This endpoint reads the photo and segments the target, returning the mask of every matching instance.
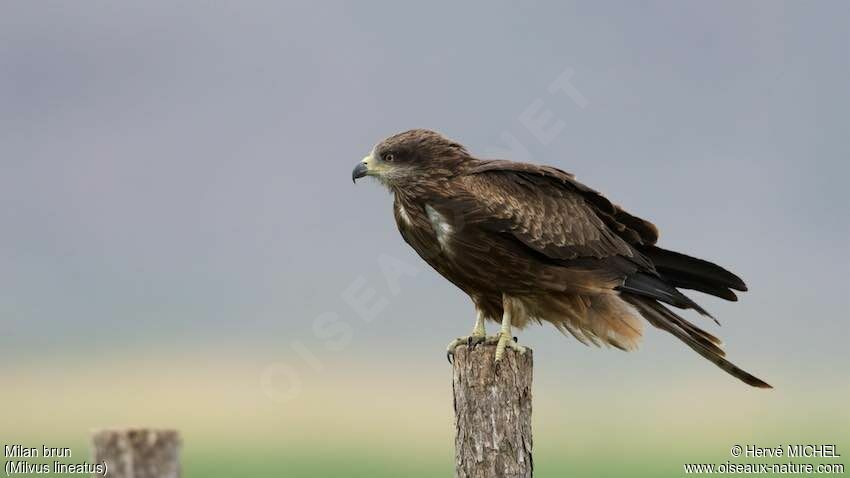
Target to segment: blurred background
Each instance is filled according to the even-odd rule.
[[[743,276],[752,290],[734,304],[695,294],[724,326],[688,316],[724,338],[731,359],[776,386],[772,392],[747,388],[660,331],[652,329],[637,353],[588,348],[546,326],[527,329],[519,338],[535,352],[535,465],[537,476],[681,475],[683,462],[725,463],[731,445],[837,444],[841,453],[850,454],[848,318],[848,111],[850,107],[850,4],[843,2],[562,2],[545,4],[422,2],[414,4],[333,2],[5,2],[0,10],[0,442],[71,447],[83,461],[91,429],[115,426],[164,426],[183,431],[185,476],[450,476],[453,468],[451,373],[443,352],[449,339],[469,332],[474,316],[470,300],[426,266],[401,240],[391,215],[391,197],[373,181],[350,184],[351,169],[381,138],[404,129],[423,127],[439,130],[483,157],[504,157],[559,166],[661,228],[663,246],[714,260]]]

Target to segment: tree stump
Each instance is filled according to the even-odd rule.
[[[114,478],[179,478],[181,474],[179,455],[181,443],[179,432],[172,430],[126,429],[117,430],[100,430],[93,435],[93,461],[97,463],[105,462],[107,466],[107,476]]]
[[[532,407],[532,380],[533,362],[531,349],[522,355],[508,349],[499,365],[494,362],[495,345],[480,345],[473,347],[462,345],[455,350],[453,366],[453,385],[455,418],[456,478],[502,478],[531,477],[533,468],[531,415]]]

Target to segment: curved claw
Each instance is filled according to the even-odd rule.
[[[517,343],[517,338],[499,333],[495,355],[495,362],[500,362],[504,355],[505,349],[511,349],[522,355],[526,353],[527,349]]]
[[[447,360],[450,364],[454,364],[454,352],[457,347],[461,345],[465,345],[472,349],[481,344],[496,345],[496,350],[495,361],[500,362],[503,358],[505,349],[511,349],[520,354],[525,354],[527,350],[526,347],[519,345],[517,337],[513,337],[509,335],[498,334],[494,336],[475,335],[464,337],[459,337],[451,341],[448,345],[446,355]]]
[[[488,338],[483,335],[470,335],[472,336],[460,337],[453,340],[448,344],[446,357],[449,363],[453,365],[454,350],[460,345],[466,345],[470,348],[473,348],[480,344],[485,343]]]

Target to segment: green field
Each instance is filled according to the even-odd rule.
[[[306,377],[298,395],[282,402],[260,386],[264,360],[245,353],[240,360],[209,361],[210,354],[199,353],[193,357],[128,358],[100,364],[90,359],[66,360],[61,367],[45,367],[46,361],[5,371],[0,406],[0,440],[5,444],[72,447],[75,462],[89,457],[88,438],[92,430],[103,427],[172,427],[182,431],[184,476],[202,478],[245,476],[264,477],[419,477],[452,476],[453,466],[453,431],[450,386],[441,368],[426,367],[414,378],[401,372],[412,368],[411,363],[334,363],[321,373]],[[773,391],[751,390],[734,383],[720,391],[699,383],[678,383],[676,390],[664,390],[658,383],[633,382],[626,392],[596,383],[585,384],[582,389],[554,388],[544,377],[537,385],[534,403],[535,477],[583,476],[684,476],[684,463],[767,463],[765,458],[733,459],[729,450],[734,444],[766,446],[797,444],[835,444],[844,458],[820,461],[846,464],[850,453],[850,417],[846,403],[848,388],[823,386],[833,380],[814,376],[809,383],[798,383]]]

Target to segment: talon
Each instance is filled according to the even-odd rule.
[[[510,349],[519,354],[522,355],[526,353],[527,349],[517,343],[517,337],[512,337],[509,335],[500,334],[498,338],[495,358],[495,362],[499,362],[503,359],[505,350]]]
[[[455,349],[460,345],[468,344],[469,337],[458,337],[450,342],[447,347],[447,359],[450,364],[453,364],[453,358]]]
[[[506,335],[500,333],[496,348],[495,357],[494,361],[497,363],[501,361],[504,355],[504,352],[507,345],[508,340]]]
[[[470,344],[473,349],[479,345],[485,342],[486,337],[482,335],[480,336],[479,336],[475,335],[477,336],[470,336],[469,340]]]
[[[461,345],[466,345],[470,350],[474,349],[477,345],[485,342],[487,338],[486,336],[473,333],[473,335],[464,337],[458,337],[450,342],[447,347],[447,356],[449,363],[453,363],[453,356],[456,348]]]

